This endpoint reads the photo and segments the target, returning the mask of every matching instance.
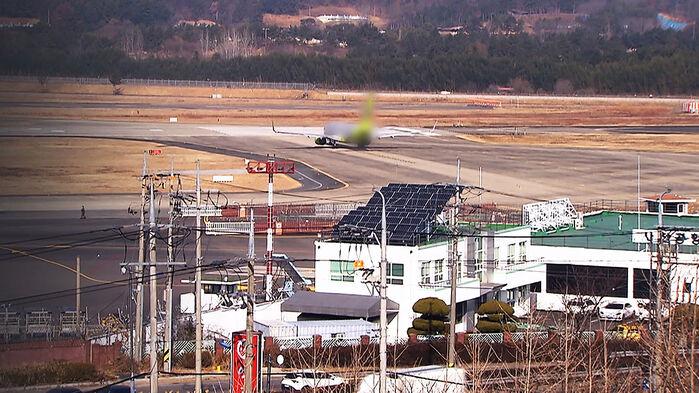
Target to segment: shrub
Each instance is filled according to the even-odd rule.
[[[191,369],[195,369],[195,363],[196,357],[194,352],[188,352],[183,355],[176,361],[176,365],[182,368]],[[202,351],[202,367],[205,368],[211,367],[213,363],[213,357],[211,353],[207,351]]]
[[[47,384],[59,384],[92,381],[99,381],[104,379],[104,374],[97,370],[93,364],[84,363],[53,362],[45,364],[33,366],[27,366],[10,369],[0,370],[0,387],[27,386]]]

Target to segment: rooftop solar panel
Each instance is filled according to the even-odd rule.
[[[442,212],[449,201],[458,191],[458,186],[451,184],[406,184],[392,183],[380,189],[386,200],[386,218],[389,244],[415,245],[428,240],[434,227],[438,225],[435,217]],[[375,232],[381,229],[382,198],[377,191],[369,200],[366,205],[352,211],[343,217],[333,230],[333,237],[338,240],[352,242],[365,242],[371,238],[371,232]]]

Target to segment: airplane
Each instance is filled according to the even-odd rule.
[[[283,131],[277,130],[272,121],[272,129],[274,133],[301,136],[305,136],[309,138],[315,138],[315,145],[328,145],[336,148],[339,144],[348,145],[354,145],[360,148],[366,148],[374,139],[380,139],[411,136],[435,136],[436,121],[431,132],[423,129],[391,126],[383,127],[377,127],[373,124],[372,117],[372,101],[368,101],[363,115],[359,122],[355,123],[341,122],[330,122],[325,125],[322,130],[315,131],[311,130],[298,132],[292,131]]]

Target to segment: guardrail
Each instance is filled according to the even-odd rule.
[[[196,87],[223,88],[275,89],[284,90],[301,90],[306,91],[315,89],[316,85],[309,83],[283,82],[236,81],[183,80],[126,78],[119,81],[121,85],[148,86]],[[53,83],[60,84],[108,85],[112,84],[108,78],[80,77],[51,77],[41,78],[37,76],[26,76],[0,75],[0,81],[34,83],[39,83],[42,78],[44,83],[49,84]]]

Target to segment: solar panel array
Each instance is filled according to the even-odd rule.
[[[436,216],[442,212],[449,201],[458,191],[457,186],[452,184],[398,184],[392,183],[380,189],[386,199],[386,212],[388,239],[388,244],[411,245],[417,245],[427,240],[434,231]],[[371,198],[366,205],[353,210],[342,218],[333,231],[333,238],[341,241],[354,242],[365,242],[372,238],[372,231],[379,237],[381,229],[382,199],[377,191]]]

